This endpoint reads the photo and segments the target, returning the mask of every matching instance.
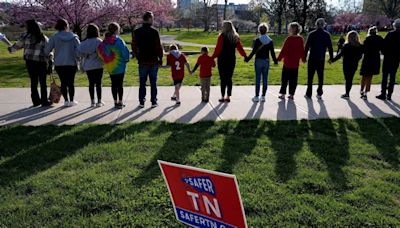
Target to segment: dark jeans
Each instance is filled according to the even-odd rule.
[[[74,85],[75,75],[77,70],[77,66],[55,66],[55,69],[60,79],[61,83],[61,91],[65,101],[74,101],[75,88]],[[69,94],[69,99],[68,97]]]
[[[316,72],[318,76],[318,85],[317,94],[321,96],[322,94],[323,96],[324,73],[325,61],[324,59],[316,59],[318,60],[309,59],[308,64],[308,85],[306,95],[310,97],[312,96],[312,93],[313,79]]]
[[[114,101],[122,101],[123,99],[123,94],[124,90],[123,88],[124,74],[117,74],[113,75],[110,75],[111,81],[111,86],[112,94]]]
[[[94,92],[96,86],[97,97],[99,101],[100,100],[102,99],[102,85],[103,69],[93,69],[95,70],[90,70],[86,72],[89,80],[89,92],[91,100],[93,100],[95,99]]]
[[[346,83],[345,90],[346,88],[346,94],[349,95],[350,93],[351,88],[352,88],[354,76],[356,72],[356,70],[344,70],[344,74]]]
[[[255,62],[254,67],[255,65],[256,79],[256,86],[255,95],[258,97],[260,93],[261,80],[261,78],[263,83],[262,96],[265,96],[268,86],[269,67],[269,60],[267,59],[256,59]]]
[[[140,87],[139,90],[139,101],[142,105],[145,101],[146,95],[146,85],[148,77],[150,79],[151,91],[151,100],[152,104],[157,103],[157,85],[158,65],[154,64],[156,65],[140,65],[139,68]]]
[[[47,67],[47,63],[43,62],[34,61],[28,60],[26,60],[26,65],[28,73],[30,77],[31,85],[31,95],[32,103],[35,105],[45,104],[48,100],[47,94],[46,75]],[[39,98],[38,88],[37,90],[38,83],[40,83],[41,93],[40,97]]]
[[[282,77],[281,81],[282,85],[281,84],[280,94],[286,94],[288,83],[289,85],[289,94],[291,95],[295,95],[296,87],[297,89],[298,79],[298,68],[293,69],[287,68],[284,65],[282,72]]]
[[[221,93],[222,97],[224,97],[226,92],[229,97],[232,95],[232,90],[233,84],[232,79],[235,67],[235,59],[231,60],[227,60],[218,58],[218,68],[220,77],[221,85]]]
[[[386,95],[391,96],[394,90],[395,83],[397,70],[398,70],[398,66],[384,66],[382,70],[382,74],[381,93],[382,95]],[[388,79],[390,80],[388,84]]]

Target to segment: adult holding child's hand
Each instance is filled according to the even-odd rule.
[[[214,58],[218,58],[218,69],[220,77],[221,85],[221,97],[220,102],[230,102],[230,98],[232,94],[232,88],[233,84],[232,79],[236,62],[236,57],[235,53],[237,49],[241,56],[245,58],[246,62],[247,55],[243,48],[239,35],[236,31],[231,21],[224,21],[222,31],[218,38],[217,46],[212,57]]]

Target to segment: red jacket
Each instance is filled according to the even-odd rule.
[[[295,69],[299,67],[299,61],[301,60],[306,61],[304,45],[304,38],[298,35],[292,35],[294,36],[289,36],[285,41],[282,49],[278,57],[278,61],[284,60],[284,66],[291,69]]]
[[[182,54],[177,58],[171,54],[168,54],[167,59],[167,66],[168,64],[171,68],[171,71],[173,80],[181,80],[184,78],[185,70],[185,65],[187,62],[186,58],[184,54]]]
[[[220,56],[222,50],[224,39],[225,38],[221,35],[219,35],[216,47],[213,54],[212,58],[216,58]],[[247,57],[247,55],[239,38],[236,44],[236,48],[241,56],[246,57]]]
[[[202,54],[198,59],[196,64],[200,66],[200,78],[204,78],[211,77],[212,75],[212,68],[216,66],[215,60],[213,58],[206,54]]]

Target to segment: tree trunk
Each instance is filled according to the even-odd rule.
[[[301,24],[303,27],[304,28],[305,28],[307,20],[308,3],[308,1],[307,0],[303,0],[302,18],[302,20]],[[304,32],[304,29],[303,30]]]
[[[224,9],[223,21],[224,20],[226,20],[226,12],[227,8],[228,0],[225,0]],[[217,11],[218,9],[218,4],[217,6]]]
[[[204,27],[204,32],[210,31],[209,30],[209,26],[208,22],[209,22],[208,14],[207,10],[208,12],[208,7],[207,2],[206,0],[202,1],[204,2],[204,13],[203,17]]]

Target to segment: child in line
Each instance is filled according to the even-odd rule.
[[[301,59],[305,64],[306,60],[304,46],[304,41],[303,37],[299,35],[301,32],[302,28],[300,24],[295,22],[289,24],[288,30],[289,34],[285,41],[282,49],[278,57],[278,61],[283,60],[284,63],[282,71],[282,85],[280,91],[279,99],[285,99],[287,88],[288,83],[289,85],[289,99],[293,100],[297,86],[298,82],[298,73],[299,63]]]
[[[98,57],[97,50],[98,46],[103,42],[99,37],[100,33],[98,26],[94,24],[88,24],[86,38],[78,47],[77,50],[79,56],[83,58],[83,70],[85,70],[87,74],[89,82],[89,92],[91,100],[91,107],[101,107],[105,105],[102,101],[102,86],[103,68],[103,64],[102,60]],[[94,93],[95,87],[96,87],[98,101],[96,105]]]
[[[212,68],[216,67],[216,65],[215,61],[208,53],[209,51],[207,47],[202,47],[201,50],[201,55],[198,59],[196,64],[192,72],[192,74],[196,71],[199,66],[200,66],[200,71],[199,75],[200,79],[202,96],[202,102],[207,102],[209,101],[210,91],[212,72]]]
[[[176,101],[176,104],[179,105],[181,104],[180,97],[180,90],[185,74],[185,66],[187,67],[190,74],[191,74],[191,71],[190,66],[184,54],[180,52],[177,46],[178,45],[172,44],[170,47],[170,52],[167,57],[167,66],[171,67],[172,78],[173,80],[175,89],[173,94],[171,98],[171,100]]]
[[[347,34],[347,39],[345,44],[343,48],[333,60],[328,62],[331,64],[343,57],[343,70],[346,83],[345,89],[345,93],[340,97],[344,99],[349,99],[350,89],[351,91],[354,76],[357,70],[359,61],[361,60],[363,53],[363,48],[360,42],[359,36],[356,31],[352,31]]]
[[[110,75],[112,87],[112,93],[114,101],[115,108],[120,109],[124,108],[126,106],[123,102],[123,82],[126,70],[126,66],[129,61],[130,57],[130,52],[125,43],[119,36],[120,31],[120,27],[118,23],[112,22],[108,27],[108,31],[105,35],[105,39],[99,46],[97,50],[99,56],[102,60],[104,62],[104,66]]]

